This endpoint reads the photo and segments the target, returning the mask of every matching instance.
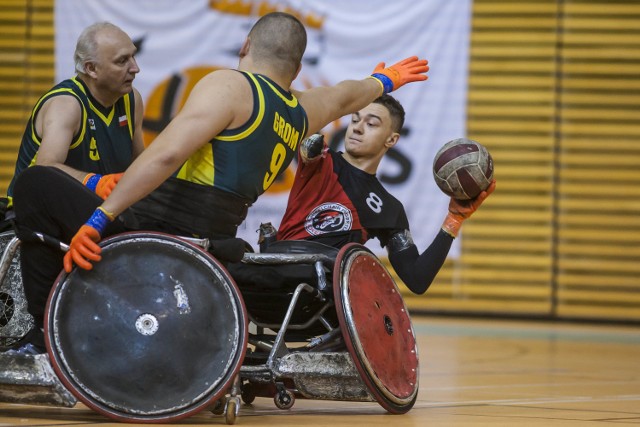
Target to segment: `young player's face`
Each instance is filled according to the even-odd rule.
[[[388,148],[388,143],[394,134],[392,127],[392,123],[390,114],[386,107],[376,103],[372,103],[358,112],[353,114],[345,135],[345,149],[349,154],[359,157],[377,157],[384,153]]]

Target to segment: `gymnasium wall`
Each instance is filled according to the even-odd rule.
[[[404,294],[413,312],[461,313],[640,322],[640,167],[640,120],[640,2],[628,0],[492,0],[475,0],[472,24],[468,114],[468,136],[488,146],[495,160],[498,190],[463,228],[461,257],[447,263],[426,295]],[[54,83],[53,0],[0,0],[0,192],[4,192],[12,175],[17,148],[30,108],[40,95]]]
[[[52,87],[54,70],[53,11],[53,0],[0,0],[0,192],[4,194],[12,176],[19,144],[25,124],[32,106],[43,92]]]
[[[472,27],[468,116],[468,135],[488,146],[495,160],[498,190],[464,228],[462,258],[447,265],[425,298],[407,298],[412,308],[433,311],[458,311],[615,320],[640,320],[640,173],[640,123],[640,1],[568,1],[503,1],[475,0]]]

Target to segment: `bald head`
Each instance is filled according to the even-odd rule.
[[[128,35],[117,26],[108,22],[99,22],[91,25],[83,30],[77,41],[74,57],[75,68],[78,73],[85,73],[85,64],[88,62],[96,62],[98,58],[100,43],[106,41],[117,41],[126,38],[131,43]]]
[[[297,72],[306,48],[307,38],[306,30],[301,22],[292,15],[281,12],[272,12],[259,19],[248,34],[251,55],[254,61],[266,64],[287,76],[293,78]]]

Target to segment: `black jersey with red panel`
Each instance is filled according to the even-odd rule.
[[[337,248],[351,242],[363,243],[372,238],[378,238],[382,246],[386,246],[389,237],[397,232],[410,229],[403,205],[384,188],[376,176],[365,172],[353,166],[342,157],[342,153],[329,150],[324,157],[307,163],[299,162],[295,180],[290,194],[287,209],[279,227],[278,240],[294,240],[303,239],[319,241]]]

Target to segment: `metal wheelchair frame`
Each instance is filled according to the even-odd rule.
[[[322,253],[245,253],[242,263],[252,265],[270,265],[304,264],[312,266],[315,273],[315,286],[305,282],[298,283],[292,291],[285,295],[290,298],[281,321],[269,322],[258,319],[247,310],[249,326],[247,355],[226,392],[208,409],[217,414],[224,414],[227,424],[235,423],[240,408],[240,398],[249,405],[257,396],[272,397],[276,406],[281,409],[292,408],[296,398],[345,401],[378,402],[393,413],[404,413],[412,407],[415,399],[407,404],[396,405],[392,402],[390,406],[383,403],[364,378],[361,366],[345,346],[344,330],[332,323],[326,315],[337,309],[331,283],[326,273],[336,267],[334,258]],[[52,370],[48,355],[10,359],[0,353],[0,365],[9,367],[13,374],[6,369],[0,377],[0,400],[13,403],[38,404],[73,407],[77,402],[76,397],[65,388]],[[19,248],[20,241],[16,236],[7,244],[0,260],[0,285],[4,279]],[[317,309],[301,322],[291,322],[301,299],[306,296],[318,303]],[[302,341],[287,341],[288,333],[305,331],[313,325],[319,326],[327,332],[304,337]],[[207,239],[177,237],[205,251],[209,248],[211,242]]]

